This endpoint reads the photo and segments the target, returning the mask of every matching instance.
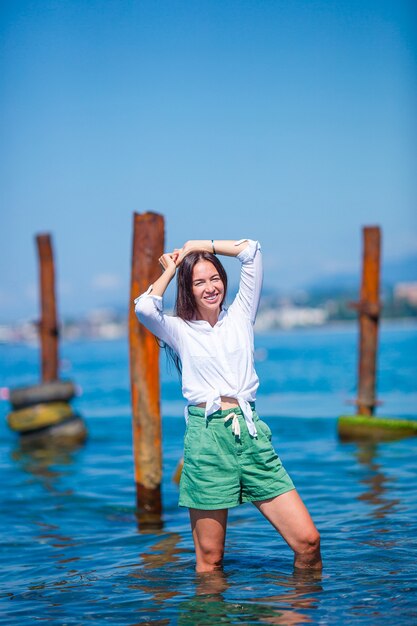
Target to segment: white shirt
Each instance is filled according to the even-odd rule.
[[[185,410],[186,421],[188,417],[188,406],[206,402],[205,417],[221,408],[221,396],[235,398],[243,412],[250,434],[255,437],[257,433],[252,416],[252,410],[249,402],[254,402],[259,382],[254,366],[254,337],[253,328],[260,298],[263,277],[261,248],[259,242],[246,239],[235,243],[249,242],[246,248],[237,255],[242,265],[238,292],[231,306],[221,310],[217,323],[213,327],[205,320],[185,321],[178,317],[164,314],[162,296],[152,295],[152,285],[134,301],[136,315],[146,328],[168,345],[179,355],[182,365],[182,393],[188,404]]]

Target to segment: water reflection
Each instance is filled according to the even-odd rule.
[[[240,571],[217,571],[209,573],[193,573],[189,575],[191,563],[194,568],[194,560],[184,559],[184,549],[179,546],[182,536],[178,533],[169,533],[160,538],[145,551],[141,553],[141,566],[129,575],[137,581],[128,586],[132,589],[139,589],[150,599],[146,611],[148,620],[134,623],[160,623],[153,620],[168,610],[173,599],[178,598],[174,604],[178,626],[202,626],[220,623],[257,623],[290,625],[312,623],[311,611],[317,609],[322,588],[322,573],[316,571],[312,572],[295,570],[292,575],[287,575],[244,568]],[[255,595],[255,589],[269,589],[265,595]],[[252,576],[248,579],[248,570]]]
[[[74,492],[73,488],[62,491],[59,491],[56,486],[64,471],[56,467],[69,466],[73,465],[75,460],[73,454],[74,450],[65,450],[45,447],[43,448],[29,448],[18,446],[12,450],[11,455],[12,460],[17,463],[21,470],[26,473],[33,475],[42,485],[47,490],[55,494],[72,496]]]
[[[145,552],[141,553],[141,557],[143,563],[142,567],[146,569],[157,569],[166,565],[171,565],[179,561],[183,551],[178,545],[182,538],[179,533],[170,533],[162,538],[150,547],[150,552]]]
[[[138,589],[146,593],[152,600],[156,606],[162,606],[165,601],[173,598],[179,595],[180,591],[168,582],[161,577],[161,573],[167,566],[171,567],[174,563],[178,563],[183,552],[178,546],[182,536],[178,533],[169,533],[161,538],[140,555],[142,563],[140,568],[130,573],[129,576],[138,580],[140,582],[128,584],[130,589]]]
[[[269,593],[264,596],[247,597],[251,587],[243,577],[236,583],[233,576],[223,571],[202,574],[196,574],[194,582],[195,594],[179,604],[179,615],[178,622],[179,626],[204,625],[219,623],[241,622],[245,623],[252,622],[270,624],[292,625],[308,623],[312,623],[312,618],[302,611],[318,608],[318,595],[322,590],[320,572],[296,572],[291,576],[277,575],[272,575],[266,572],[261,575],[260,585],[268,587]],[[241,601],[236,602],[233,598],[238,587],[245,594]],[[271,593],[271,587],[277,587],[277,593]],[[230,593],[232,599],[224,598]]]
[[[391,484],[396,480],[383,472],[381,464],[376,461],[378,454],[378,444],[373,442],[358,443],[354,453],[358,461],[365,469],[365,473],[358,482],[366,488],[363,492],[356,497],[358,501],[366,503],[371,507],[368,514],[373,520],[384,520],[395,508],[400,503],[400,499],[388,497]],[[392,528],[390,522],[383,525],[379,524],[373,531],[374,537],[360,541],[364,545],[387,549],[395,547],[398,543],[392,536]],[[391,533],[391,537],[385,537]]]
[[[375,519],[382,519],[386,517],[400,501],[398,498],[389,498],[387,495],[390,489],[390,485],[395,479],[386,475],[382,470],[381,464],[377,463],[376,459],[378,455],[378,445],[374,443],[364,443],[357,446],[356,457],[360,463],[368,470],[364,477],[359,482],[366,487],[366,490],[358,496],[358,500],[368,503],[373,507],[370,511],[369,515]]]

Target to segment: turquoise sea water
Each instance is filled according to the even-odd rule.
[[[258,414],[270,424],[275,446],[321,532],[324,569],[321,576],[298,576],[292,570],[292,555],[288,547],[251,504],[230,510],[224,573],[213,576],[196,576],[187,510],[177,507],[177,488],[171,479],[181,455],[184,428],[183,405],[176,375],[162,366],[162,394],[164,473],[163,489],[164,525],[161,531],[139,531],[135,514],[127,345],[123,342],[70,343],[62,346],[63,376],[73,379],[84,391],[74,404],[87,423],[90,438],[83,447],[72,452],[23,452],[16,437],[5,425],[8,403],[0,403],[1,497],[1,624],[158,624],[381,624],[388,620],[396,625],[417,623],[417,499],[416,480],[417,438],[377,444],[341,444],[336,433],[336,416],[354,411],[347,402],[355,398],[357,333],[354,326],[277,333],[257,336],[257,370],[261,380],[257,404]],[[417,418],[417,326],[382,326],[378,373],[379,415]],[[1,387],[35,383],[38,377],[38,351],[33,347],[2,345],[0,349]]]

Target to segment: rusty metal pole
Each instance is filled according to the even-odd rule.
[[[38,253],[39,264],[40,286],[41,318],[39,324],[39,329],[41,349],[41,360],[42,382],[51,382],[58,379],[58,332],[57,311],[55,295],[55,278],[52,242],[50,234],[38,234],[36,238]]]
[[[373,415],[376,404],[375,386],[376,382],[376,367],[378,340],[378,329],[381,306],[379,298],[380,278],[380,251],[381,235],[380,228],[376,226],[363,227],[363,254],[362,277],[360,300],[356,305],[359,315],[359,360],[357,412],[362,415]]]
[[[164,217],[155,213],[149,212],[142,214],[134,213],[131,283],[129,314],[129,336],[133,437],[133,446],[138,517],[140,526],[162,526],[161,516],[162,512],[161,495],[162,465],[159,363],[159,347],[154,336],[139,323],[135,315],[133,301],[137,296],[145,291],[160,275],[158,260],[163,253],[164,245]]]

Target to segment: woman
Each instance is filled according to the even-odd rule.
[[[182,392],[188,403],[186,410],[187,426],[184,441],[184,463],[180,484],[179,506],[188,506],[196,554],[196,570],[200,573],[222,568],[228,509],[243,502],[252,502],[283,537],[294,552],[294,568],[321,569],[320,537],[308,512],[272,445],[270,428],[258,417],[255,408],[255,399],[259,381],[254,368],[254,342],[253,329],[262,286],[262,255],[258,241],[244,239],[239,241],[200,240],[188,242],[181,248],[165,254],[158,260],[165,270],[158,280],[135,301],[135,310],[139,320],[174,352],[182,372]],[[227,287],[227,275],[216,254],[237,257],[242,264],[239,291],[230,307],[224,307]],[[164,315],[162,296],[177,272],[176,316]]]

